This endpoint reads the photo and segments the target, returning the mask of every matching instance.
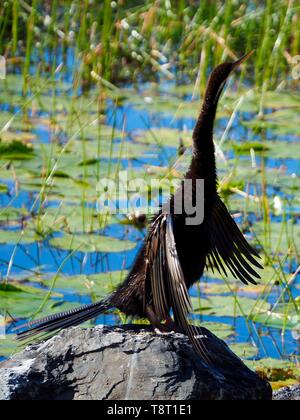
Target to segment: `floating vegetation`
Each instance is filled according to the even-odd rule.
[[[0,225],[11,225],[16,223],[16,222],[20,220],[24,220],[28,215],[29,214],[27,210],[23,208],[19,208],[7,207],[9,208],[4,208],[0,210]],[[7,187],[6,188],[3,192],[7,192]]]
[[[72,290],[75,294],[85,295],[91,293],[98,298],[102,298],[113,291],[122,281],[126,275],[126,271],[117,271],[109,273],[102,273],[88,276],[84,275],[72,276],[54,276],[48,279],[44,278],[39,280],[44,286],[53,287],[57,290]],[[35,279],[30,279],[33,281]]]
[[[13,160],[19,160],[32,159],[34,155],[34,151],[33,151],[32,147],[25,145],[24,143],[17,140],[14,140],[11,142],[0,143],[0,153],[1,159],[10,161]]]
[[[32,244],[38,241],[42,241],[43,237],[39,236],[36,232],[28,230],[24,231],[6,230],[1,230],[0,233],[0,244],[12,244],[10,245],[16,244],[23,245],[28,244]]]
[[[234,328],[230,325],[224,323],[218,322],[210,322],[206,321],[208,322],[202,322],[200,326],[208,329],[212,332],[219,338],[223,340],[227,339],[233,336],[234,336],[235,332]]]
[[[160,147],[178,147],[180,143],[180,140],[182,140],[186,146],[190,147],[192,143],[192,135],[190,131],[185,132],[183,131],[176,130],[165,128],[154,128],[143,132],[143,133],[138,136],[137,140],[144,143],[157,145]]]
[[[248,343],[237,343],[239,344],[234,344],[230,345],[231,350],[238,356],[244,360],[247,359],[251,359],[257,356],[258,352],[258,348]]]
[[[68,234],[64,234],[64,235],[50,240],[50,244],[54,247],[62,249],[69,251],[78,251],[86,253],[90,253],[101,252],[105,253],[110,252],[119,252],[133,250],[136,246],[136,244],[130,241],[116,239],[116,238],[109,237],[97,235],[84,235],[84,234],[73,236]]]
[[[211,315],[219,317],[230,317],[247,316],[252,313],[258,313],[263,312],[271,308],[270,307],[269,303],[263,300],[256,299],[256,300],[244,297],[222,296],[207,296],[204,302],[201,301],[201,306],[199,307],[199,303],[197,298],[193,298],[194,311],[200,312],[206,315]]]
[[[247,362],[247,364],[259,374],[263,378],[267,379],[271,383],[273,390],[292,385],[299,383],[300,376],[299,367],[292,362],[288,361],[278,360],[268,358],[266,359],[262,359],[258,361],[252,362]]]

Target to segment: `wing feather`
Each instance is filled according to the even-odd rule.
[[[196,351],[207,361],[206,351],[202,341],[198,336],[198,330],[188,322],[189,315],[192,310],[192,305],[177,251],[173,228],[173,220],[171,215],[163,213],[156,218],[151,227],[148,239],[147,248],[146,252],[147,256],[149,271],[149,278],[151,285],[151,290],[154,309],[157,316],[162,320],[167,319],[172,309],[175,322],[181,331],[187,335]]]
[[[250,283],[257,284],[254,278],[260,279],[260,276],[250,264],[261,269],[263,268],[256,259],[260,257],[256,250],[248,243],[229,213],[220,198],[217,196],[215,204],[212,213],[211,230],[210,234],[211,238],[210,251],[207,257],[210,266],[216,268],[220,274],[227,276],[226,267],[230,272],[234,278],[239,280],[246,284]]]
[[[192,344],[198,353],[207,361],[207,352],[201,340],[198,336],[198,332],[196,328],[188,322],[189,315],[192,310],[192,305],[186,284],[176,247],[173,229],[173,223],[172,216],[168,214],[166,223],[167,225],[165,243],[168,271],[168,282],[171,298],[171,305],[174,315],[175,321],[183,332],[188,336]]]
[[[151,227],[148,239],[146,251],[148,263],[148,270],[149,275],[146,275],[146,280],[150,278],[150,290],[151,292],[156,315],[161,319],[166,319],[169,313],[168,296],[164,281],[166,277],[165,256],[165,252],[164,247],[160,246],[165,239],[165,220],[164,215],[160,215],[153,223]]]

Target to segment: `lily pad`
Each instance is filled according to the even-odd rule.
[[[34,152],[32,148],[17,140],[15,140],[9,143],[4,143],[0,142],[0,158],[3,160],[21,160],[32,159],[34,156]]]
[[[199,325],[208,329],[219,338],[223,340],[227,339],[235,334],[235,331],[232,325],[227,324],[219,322],[199,322]]]
[[[219,294],[217,295],[227,294],[231,292],[230,288],[226,284],[214,283],[208,283],[204,284],[206,285],[202,284],[202,289],[205,294]],[[238,289],[238,287],[230,285],[235,289],[236,292]]]
[[[279,91],[266,91],[262,98],[261,89],[240,89],[237,91],[227,90],[225,96],[221,99],[221,103],[230,110],[234,109],[240,99],[243,98],[238,111],[255,113],[259,113],[260,109],[261,103],[265,109],[276,111],[280,111],[283,109],[290,110],[295,108],[299,108],[299,95],[294,91],[283,90]]]
[[[281,313],[269,311],[267,313],[263,314],[258,314],[253,317],[253,320],[258,323],[260,323],[268,327],[283,329],[290,329],[290,330],[295,328],[300,329],[300,315],[288,315]]]
[[[256,357],[258,353],[258,348],[248,343],[237,343],[235,344],[230,344],[230,347],[233,352],[239,357],[242,359],[250,359]]]
[[[299,109],[300,111],[299,98],[295,95],[289,95],[289,98],[286,94],[273,92],[274,93],[268,93],[266,100],[267,105],[277,105],[270,107],[276,110],[271,113],[267,113],[263,116],[252,120],[243,122],[244,125],[256,131],[270,129],[274,134],[283,136],[286,135],[295,135],[299,136],[300,134],[298,123]],[[280,95],[282,95],[280,103],[280,96]]]
[[[231,143],[234,151],[238,154],[243,155],[249,155],[251,150],[254,150],[256,154],[261,155],[268,157],[272,157],[272,159],[291,159],[296,158],[299,148],[299,142],[292,142],[280,141],[266,141],[265,143],[255,142]]]
[[[22,284],[16,281],[11,281],[6,284],[7,283],[1,283],[0,286],[0,293],[1,297],[5,297],[6,298],[10,296],[13,297],[18,296],[13,294],[15,294],[24,293],[36,295],[45,295],[45,291],[43,289],[36,287],[31,286],[24,284]],[[57,294],[52,294],[53,297],[61,297],[61,295]]]
[[[15,318],[26,318],[36,312],[44,301],[44,295],[38,294],[35,295],[30,293],[24,292],[6,292],[0,291],[0,312],[3,314],[11,314]]]
[[[247,142],[243,143],[233,143],[232,146],[235,152],[239,154],[249,154],[252,149],[257,153],[261,153],[269,151],[270,149],[269,145],[267,145],[257,142]]]
[[[299,300],[296,299],[293,301],[278,304],[273,310],[269,310],[265,312],[258,314],[254,315],[252,319],[256,322],[262,323],[264,325],[270,327],[283,329],[300,330],[300,305]]]
[[[77,140],[71,143],[67,150],[69,153],[73,153],[81,159],[80,162],[81,166],[83,161],[82,162],[83,149],[86,148],[86,154],[85,159],[88,161],[92,159],[130,159],[139,158],[145,154],[149,149],[146,145],[138,144],[128,141],[124,140],[124,142],[111,145],[108,141],[104,139],[100,144],[100,146],[96,140],[93,141],[84,139],[85,140]]]
[[[119,284],[123,281],[126,276],[126,272],[116,271],[115,272],[103,273],[96,274],[94,275],[62,276],[45,279],[42,280],[43,285],[50,287],[54,286],[55,289],[64,290],[73,290],[76,294],[85,295],[89,294],[94,295],[98,298],[104,297],[110,293],[112,293]],[[34,281],[34,277],[30,280]]]
[[[263,246],[267,247],[267,251],[277,254],[279,253],[283,254],[298,255],[300,251],[299,252],[298,246],[300,238],[300,225],[292,223],[294,222],[290,220],[283,223],[271,223],[270,227],[267,226],[267,233],[269,230],[270,236],[264,232],[264,224],[261,222],[255,223],[253,229],[258,237]]]
[[[0,231],[0,244],[31,244],[42,240],[45,239],[38,235],[33,231],[29,230],[23,231],[1,230]]]
[[[26,345],[19,344],[21,343],[17,341],[15,336],[10,334],[6,335],[4,339],[0,339],[0,357],[10,358],[8,357],[10,357],[14,354],[23,350],[25,346]]]
[[[187,146],[191,146],[192,142],[192,132],[188,131],[180,131],[175,129],[161,128],[155,128],[142,132],[137,138],[137,140],[143,143],[149,144],[153,144],[164,147],[169,146],[178,147],[181,140]]]
[[[250,368],[254,370],[263,378],[270,382],[274,390],[297,383],[299,383],[300,378],[300,374],[299,367],[294,363],[290,361],[269,358],[259,360],[255,361],[248,361],[247,364]]]
[[[110,224],[116,222],[114,218],[108,214],[98,214],[94,208],[75,206],[64,204],[58,209],[56,208],[48,208],[43,215],[38,216],[35,220],[31,220],[27,225],[28,227],[37,231],[43,236],[47,236],[54,232],[64,231],[68,233],[90,233],[98,231]]]
[[[22,209],[10,207],[8,208],[0,209],[0,224],[9,224],[12,222],[14,222],[26,217],[28,213],[26,209]]]
[[[180,101],[180,98],[175,98],[171,96],[167,95],[163,96],[164,97],[149,94],[151,95],[144,94],[143,96],[139,95],[131,95],[130,99],[130,103],[134,105],[137,110],[146,110],[150,113],[157,113],[166,115],[177,118],[197,118],[198,109],[200,106],[200,101],[190,101],[188,102]]]
[[[105,236],[97,235],[78,235],[74,236],[65,234],[63,236],[51,239],[50,244],[54,247],[69,251],[78,251],[86,253],[92,253],[96,252],[111,253],[128,251],[133,250],[136,246],[136,244],[130,241],[125,240],[121,240],[114,238]]]
[[[263,312],[270,309],[270,304],[264,300],[256,299],[256,300],[244,297],[222,296],[209,296],[202,304],[200,310],[201,313],[207,315],[212,315],[220,317],[235,317],[244,316],[248,317],[254,314]],[[192,298],[192,301],[194,309],[197,313],[199,310],[199,302],[197,298]]]

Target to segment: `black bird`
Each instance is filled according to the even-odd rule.
[[[128,276],[120,287],[104,300],[27,324],[27,329],[19,334],[20,340],[45,332],[51,332],[64,328],[80,324],[112,308],[116,308],[128,316],[148,318],[154,328],[162,331],[175,329],[188,335],[194,347],[203,358],[205,350],[196,330],[188,321],[191,305],[188,290],[201,277],[206,266],[217,270],[223,275],[227,276],[227,269],[236,278],[246,284],[251,283],[256,284],[254,278],[261,278],[252,267],[263,268],[257,261],[259,255],[247,242],[221,200],[217,192],[217,181],[213,129],[218,101],[230,74],[251,55],[251,52],[236,62],[230,62],[219,65],[212,73],[208,83],[201,112],[193,133],[193,157],[185,179],[192,182],[192,198],[196,199],[196,191],[194,183],[199,179],[203,179],[205,184],[204,199],[204,221],[198,225],[187,225],[186,220],[187,214],[176,214],[174,204],[176,197],[184,190],[184,180],[175,195],[170,198],[170,212],[164,206],[152,221],[147,236]]]

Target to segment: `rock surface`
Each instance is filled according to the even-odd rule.
[[[0,365],[0,399],[13,400],[102,400],[106,399],[117,400],[180,400],[203,399],[211,400],[238,399],[272,399],[271,386],[246,367],[237,356],[233,354],[226,344],[204,328],[201,329],[202,339],[211,363],[208,364],[195,353],[185,336],[178,334],[156,335],[145,327],[128,326],[123,328],[111,327],[97,327],[93,329],[72,328],[64,331],[44,343],[30,346],[22,353],[18,354]]]
[[[297,385],[280,389],[274,393],[273,399],[276,400],[300,400],[300,384],[298,385]]]

